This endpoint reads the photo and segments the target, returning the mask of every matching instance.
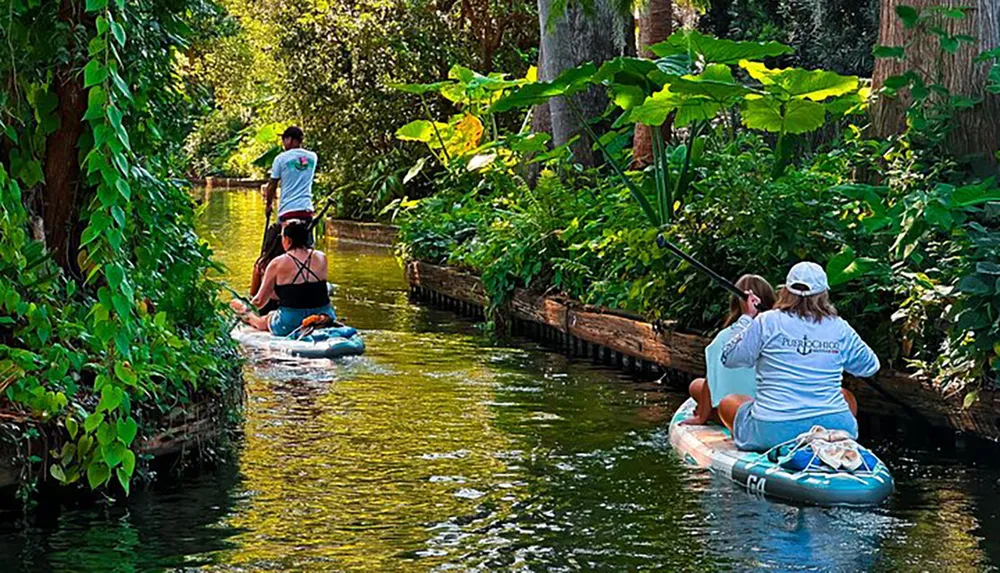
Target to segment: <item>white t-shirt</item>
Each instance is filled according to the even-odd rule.
[[[280,153],[273,161],[271,172],[271,178],[280,180],[280,199],[278,209],[278,217],[288,212],[301,211],[313,211],[312,190],[314,176],[318,159],[316,153],[302,148],[293,148]]]
[[[741,329],[734,323],[721,331],[705,349],[706,369],[706,378],[710,391],[712,407],[717,408],[721,400],[726,396],[733,394],[747,395],[752,397],[756,396],[756,372],[753,367],[741,368],[725,368],[721,361],[722,350],[728,343]]]

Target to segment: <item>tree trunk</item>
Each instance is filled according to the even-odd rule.
[[[640,10],[638,16],[638,28],[639,32],[638,45],[640,56],[648,58],[655,58],[654,54],[647,49],[651,45],[664,41],[672,32],[673,7],[672,0],[648,0]],[[633,144],[633,168],[638,169],[652,163],[652,140],[650,127],[636,123]],[[665,138],[669,138],[669,122],[665,122],[660,128]]]
[[[531,132],[552,134],[551,116],[549,110],[549,102],[546,101],[535,106],[532,111],[531,124]],[[535,187],[541,168],[541,164],[537,162],[530,162],[526,167],[525,178],[531,188]],[[540,46],[537,65],[538,76],[541,77],[541,70],[544,64],[544,48]]]
[[[548,102],[544,102],[533,107],[532,118],[532,132],[537,133],[545,132],[551,135],[552,131],[551,119]],[[542,70],[545,65],[545,53],[544,46],[540,44],[536,70],[540,81],[543,77]]]
[[[83,117],[87,111],[87,91],[83,88],[81,76],[67,65],[56,71],[53,88],[58,100],[59,128],[47,138],[43,169],[45,179],[42,195],[42,211],[47,245],[58,264],[67,271],[75,268],[75,260],[78,224],[79,190],[81,183],[81,169],[78,154],[78,142],[84,131]],[[74,12],[82,5],[71,0],[64,0],[59,11],[60,19],[72,25],[79,21],[79,14]]]
[[[538,0],[541,35],[540,45],[544,58],[539,69],[539,80],[550,81],[565,70],[589,61],[598,65],[615,57],[636,53],[632,18],[615,11],[610,0],[595,0],[593,13],[586,14],[578,2],[572,2],[564,14],[550,17],[553,0]],[[550,100],[548,105],[552,128],[553,144],[559,147],[580,134],[580,139],[572,147],[576,160],[585,165],[596,165],[597,158],[592,148],[592,143],[582,130],[581,125],[565,98],[560,97]],[[572,97],[584,118],[588,119],[602,115],[608,102],[604,88],[596,87]]]
[[[949,138],[949,146],[957,156],[981,156],[991,162],[1000,142],[1000,97],[984,91],[989,64],[975,63],[974,59],[981,51],[995,48],[1000,42],[1000,3],[996,0],[883,0],[881,9],[879,45],[902,46],[914,33],[905,29],[895,13],[896,6],[905,4],[919,8],[938,5],[957,6],[973,6],[965,19],[945,21],[944,27],[950,34],[966,34],[978,38],[972,45],[963,43],[956,54],[943,54],[936,39],[927,38],[907,48],[906,61],[880,58],[876,60],[873,76],[873,88],[881,88],[887,77],[902,73],[909,69],[921,69],[931,74],[940,74],[940,83],[949,89],[952,94],[984,98],[983,102],[972,109],[960,111],[957,115],[954,129]],[[881,98],[872,106],[872,126],[877,136],[884,137],[898,133],[904,128],[907,99],[901,98]]]

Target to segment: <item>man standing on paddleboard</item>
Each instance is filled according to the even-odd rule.
[[[298,127],[290,126],[281,135],[284,151],[276,156],[272,164],[270,179],[265,192],[266,214],[269,219],[273,209],[273,202],[280,182],[281,192],[278,210],[278,222],[283,223],[293,219],[304,220],[308,225],[312,221],[314,214],[312,191],[317,162],[317,154],[301,147],[304,137],[303,131]]]

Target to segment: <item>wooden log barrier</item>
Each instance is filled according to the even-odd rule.
[[[641,363],[640,369],[678,371],[692,377],[705,375],[704,348],[712,339],[700,335],[678,331],[673,323],[657,325],[610,310],[517,289],[511,298],[509,312],[517,329],[543,340],[549,328],[571,338],[574,342],[565,344],[574,348],[578,338],[581,351],[573,354],[592,357],[593,361],[619,365]],[[904,419],[931,432],[935,428],[964,432],[993,441],[1000,441],[1000,392],[981,389],[978,400],[970,409],[963,408],[964,393],[944,394],[929,380],[903,372],[885,369],[871,381],[845,377],[844,385],[857,395],[862,412],[896,420]],[[481,308],[489,303],[481,282],[475,275],[446,267],[415,261],[406,266],[406,276],[412,286],[447,296]],[[667,376],[683,384],[685,376]]]
[[[204,178],[193,178],[188,180],[193,187],[205,187],[213,190],[224,189],[258,189],[263,185],[268,183],[268,179],[249,179],[231,178],[208,177]]]
[[[341,241],[351,242],[384,246],[391,246],[395,244],[398,232],[398,227],[375,223],[368,223],[338,219],[327,219],[324,223],[327,236],[334,237]]]

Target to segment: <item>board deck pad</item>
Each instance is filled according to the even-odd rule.
[[[826,506],[868,506],[880,504],[893,492],[894,484],[887,467],[879,460],[872,471],[857,471],[852,473],[843,471],[788,470],[770,461],[765,454],[741,451],[736,448],[728,429],[719,425],[681,425],[682,421],[693,418],[696,402],[689,398],[677,411],[672,418],[669,432],[671,445],[686,463],[721,475],[739,484],[754,494],[770,496],[794,502]]]
[[[362,337],[354,328],[348,327],[321,329],[299,340],[275,336],[267,332],[260,331],[246,325],[238,325],[231,333],[232,338],[245,347],[265,351],[281,353],[296,357],[313,359],[336,358],[364,354],[365,346]]]

